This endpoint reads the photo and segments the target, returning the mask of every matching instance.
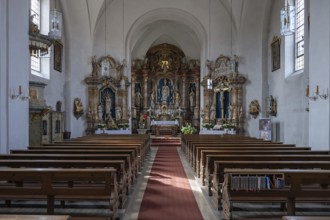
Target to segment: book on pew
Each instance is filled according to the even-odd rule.
[[[280,189],[284,187],[284,179],[281,177],[276,177],[276,188]]]

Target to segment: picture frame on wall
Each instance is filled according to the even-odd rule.
[[[272,123],[270,118],[260,118],[259,121],[259,139],[268,140],[272,140]]]
[[[62,72],[62,55],[63,47],[62,43],[56,40],[54,43],[54,70],[59,71],[57,72]]]
[[[272,66],[272,72],[276,71],[276,70],[280,69],[280,47],[281,39],[277,36],[275,36],[272,41],[271,46],[271,50]]]

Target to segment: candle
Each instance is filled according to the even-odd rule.
[[[307,85],[306,90],[306,97],[309,97],[309,85]]]
[[[320,94],[319,93],[319,86],[317,84],[316,89],[316,95]]]
[[[23,94],[22,93],[22,89],[20,84],[19,89],[19,95]]]

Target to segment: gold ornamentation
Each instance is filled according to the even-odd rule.
[[[256,118],[259,114],[260,110],[260,106],[258,100],[254,99],[256,100],[251,101],[250,105],[249,106],[249,113],[253,116],[251,117]]]

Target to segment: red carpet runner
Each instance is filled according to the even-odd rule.
[[[157,152],[150,175],[145,193],[142,202],[139,213],[138,220],[186,220],[201,220],[203,218],[194,197],[182,165],[176,148],[159,147]]]

